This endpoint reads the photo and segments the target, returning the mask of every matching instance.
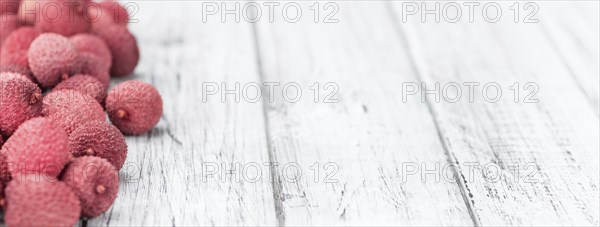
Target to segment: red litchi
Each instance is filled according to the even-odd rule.
[[[77,51],[67,38],[63,36],[51,33],[46,33],[37,37],[30,46],[28,53],[28,59],[30,68],[34,76],[40,85],[44,87],[51,87],[59,83],[63,79],[78,72],[80,68]]]
[[[87,122],[97,120],[105,120],[106,117],[102,107],[96,100],[88,96],[72,90],[58,90],[50,93],[44,97],[42,115],[50,118],[54,120],[64,128],[68,135],[79,126]]]
[[[37,117],[24,122],[6,142],[2,149],[2,153],[6,154],[9,165],[9,170],[13,179],[23,174],[43,174],[53,177],[57,177],[65,165],[69,162],[72,157],[68,145],[68,136],[64,130],[55,122],[49,118],[41,117]]]
[[[4,42],[5,38],[15,30],[18,28],[19,24],[18,20],[16,16],[11,14],[3,14],[1,15],[0,16],[0,45]]]
[[[92,53],[84,52],[79,52],[79,60],[81,68],[80,73],[89,75],[97,79],[104,85],[105,89],[108,89],[110,82],[110,78],[109,71],[111,63],[106,64],[106,62],[102,60],[97,56]]]
[[[22,75],[13,73],[0,73],[0,130],[4,136],[10,136],[17,128],[21,124],[29,119],[40,115],[42,108],[42,94],[39,87]]]
[[[91,34],[83,33],[70,37],[70,40],[78,51],[82,54],[82,52],[91,53],[97,56],[109,67],[112,63],[112,56],[110,51],[107,45],[102,39],[97,36]]]
[[[23,75],[33,82],[37,83],[29,67],[28,60],[28,54],[26,50],[18,51],[9,54],[4,56],[0,56],[0,72],[6,72],[17,73]]]
[[[104,121],[91,121],[80,126],[71,133],[69,137],[69,146],[74,157],[87,156],[95,156],[106,159],[108,161],[119,170],[121,169],[125,161],[127,154],[127,145],[124,137],[118,129]]]
[[[31,27],[20,27],[7,36],[1,49],[0,56],[2,58],[16,52],[21,51],[28,51],[31,44],[41,33],[37,30]]]
[[[39,17],[34,26],[44,32],[49,32],[67,36],[71,36],[80,33],[87,32],[90,28],[91,24],[87,18],[87,10],[84,15],[84,7],[82,1],[66,0],[48,0],[44,1],[40,1],[41,14],[37,13]]]
[[[28,79],[33,82],[36,83],[34,78],[33,75],[30,70],[27,66],[23,66],[19,64],[10,64],[4,65],[0,64],[0,73],[15,73],[23,75]]]
[[[15,14],[17,13],[19,8],[19,4],[20,0],[0,0],[0,15],[5,14]]]
[[[152,129],[159,121],[162,115],[162,100],[160,95],[156,89],[150,84],[139,81],[132,80],[121,83],[112,88],[107,97],[106,102],[106,109],[111,120],[114,125],[125,134],[138,135],[146,132]]]
[[[89,75],[82,74],[78,74],[68,79],[61,82],[53,89],[53,91],[64,90],[73,90],[89,96],[93,98],[97,101],[102,104],[107,95],[107,91],[104,85],[97,79]]]
[[[96,157],[86,157],[75,158],[66,168],[62,180],[71,187],[80,200],[81,204],[81,215],[87,217],[95,217],[108,210],[115,200],[117,196],[119,185],[118,171],[107,160]]]
[[[136,39],[128,30],[126,26],[112,25],[107,25],[109,26],[94,27],[93,32],[104,40],[110,49],[112,56],[112,64],[110,72],[112,76],[119,77],[128,75],[132,73],[137,65],[139,60],[139,51]]]
[[[50,181],[40,179],[36,180],[28,180],[24,181],[12,180],[8,185],[5,192],[7,205],[4,219],[7,226],[72,226],[76,224],[79,219],[81,211],[80,201],[77,196],[66,183],[58,181]]]
[[[92,27],[100,26],[104,26],[112,24],[127,26],[129,19],[129,15],[127,9],[126,9],[116,1],[106,1],[104,2],[94,3],[88,7],[88,16],[92,21]]]
[[[10,54],[5,55],[7,56],[2,56],[0,59],[0,65],[8,65],[15,64],[23,66],[28,66],[28,55],[27,51],[17,51]]]

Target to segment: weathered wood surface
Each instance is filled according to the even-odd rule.
[[[305,174],[299,182],[289,182],[281,172],[276,183],[280,224],[296,225],[307,224],[345,224],[462,225],[472,225],[466,205],[455,181],[436,181],[434,176],[423,182],[420,174],[406,176],[402,167],[420,167],[421,163],[426,163],[432,169],[436,163],[443,165],[447,162],[430,113],[424,103],[416,102],[402,103],[399,87],[403,81],[416,81],[406,54],[394,31],[394,26],[382,2],[340,3],[339,24],[315,23],[311,20],[294,24],[284,23],[258,23],[256,27],[262,74],[265,81],[296,82],[305,90],[318,81],[321,85],[332,82],[339,86],[336,103],[324,103],[323,99],[332,89],[320,91],[322,96],[318,102],[313,101],[313,92],[305,92],[298,103],[288,103],[276,92],[275,102],[267,105],[270,145],[269,151],[278,163],[297,163],[305,172],[316,163],[333,163],[340,171],[332,177],[338,182],[328,183]],[[305,9],[313,3],[303,3]]]
[[[599,225],[599,124],[598,109],[599,27],[597,2],[540,2],[539,24],[515,24],[510,19],[497,23],[421,23],[417,21],[402,23],[399,18],[399,2],[339,2],[338,23],[326,24],[304,20],[295,24],[279,21],[275,23],[221,22],[215,17],[207,23],[202,22],[200,1],[139,1],[138,23],[130,25],[141,46],[142,59],[134,77],[156,84],[165,101],[163,120],[155,130],[144,136],[127,138],[129,147],[128,168],[121,171],[121,188],[115,205],[104,215],[88,221],[88,225],[281,225],[318,224],[351,225],[369,224],[408,225],[539,225]],[[421,101],[419,95],[402,102],[402,82],[436,84],[474,82],[498,82],[505,93],[498,103],[483,102],[480,93],[476,93],[474,102]],[[256,103],[228,101],[212,98],[202,103],[202,82],[246,83],[280,82],[279,90]],[[538,103],[515,103],[510,88],[514,82],[534,82],[539,86]],[[255,181],[229,179],[241,173],[234,165],[261,165],[261,180]],[[304,92],[300,101],[293,103],[283,100],[280,87],[289,82],[298,83]],[[329,91],[322,88],[328,81],[338,85],[337,103],[322,103]],[[203,180],[207,164],[218,164],[219,174]],[[314,102],[311,87],[316,81],[321,85],[319,102]],[[238,170],[237,174],[219,175],[226,170]],[[435,169],[435,174],[422,176],[426,169]],[[265,162],[278,163],[277,167],[263,167]],[[521,88],[520,101],[529,93]],[[490,179],[500,172],[502,179]],[[313,2],[300,2],[305,8]]]
[[[598,2],[579,2],[576,4],[565,4],[565,2],[557,2],[550,4],[545,4],[542,16],[545,16],[539,26],[543,31],[550,42],[550,45],[558,54],[562,63],[569,72],[568,74],[574,77],[576,83],[584,93],[597,114],[600,100],[598,99],[600,79],[599,80],[600,71],[598,62],[600,62],[600,33],[597,31],[600,26],[600,20],[598,12]]]
[[[565,61],[552,42],[538,24],[515,23],[509,20],[493,24],[483,22],[453,24],[409,22],[398,25],[414,65],[422,80],[428,84],[454,82],[479,82],[483,85],[492,82],[500,84],[504,93],[497,103],[482,101],[481,92],[476,93],[475,102],[429,102],[435,114],[435,118],[448,154],[463,167],[459,171],[471,204],[476,222],[482,225],[598,225],[599,204],[598,199],[599,122],[594,99],[589,100],[588,90],[598,90],[598,84],[585,84],[592,80],[598,81],[598,74],[587,73],[597,71],[599,65],[572,65]],[[524,96],[531,93],[519,87],[521,94],[518,101],[514,100],[515,96],[509,88],[515,82],[520,82],[522,86],[528,82],[534,82],[539,88],[536,103],[524,103]],[[477,163],[472,173],[466,172],[465,163]],[[542,9],[554,3],[538,3]],[[589,51],[593,54],[593,49],[571,51]],[[568,68],[582,68],[576,72]],[[496,97],[493,89],[490,97]]]

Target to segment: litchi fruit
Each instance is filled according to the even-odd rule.
[[[22,75],[13,73],[0,73],[0,130],[4,136],[10,136],[17,128],[21,124],[29,119],[40,115],[42,108],[42,94],[39,87]]]
[[[66,79],[71,75],[77,73],[80,69],[77,50],[75,48],[66,37],[57,34],[49,33],[44,33],[36,38],[30,46],[28,53],[29,66],[39,84],[44,87],[51,87],[59,83],[62,79]]]
[[[128,75],[132,73],[137,65],[139,60],[139,51],[136,39],[128,30],[127,27],[113,24],[94,28],[93,32],[105,41],[111,51],[112,57],[111,76],[120,77]]]
[[[18,20],[16,16],[11,14],[4,14],[0,15],[0,44],[2,44],[7,36],[11,33],[16,29],[18,28],[19,24]],[[0,0],[1,3],[4,0]],[[1,4],[0,6],[2,6],[5,4]]]
[[[92,53],[86,52],[79,52],[79,60],[81,68],[80,73],[89,75],[94,77],[100,81],[104,85],[105,89],[108,89],[110,82],[110,77],[109,73],[110,67],[110,61],[108,64],[99,57]]]
[[[89,75],[82,74],[78,74],[68,79],[61,82],[53,89],[53,91],[64,90],[73,90],[89,96],[93,98],[97,101],[102,104],[107,95],[107,91],[104,85],[97,79]]]
[[[8,35],[4,41],[0,55],[3,58],[15,52],[22,51],[27,51],[32,43],[41,33],[37,30],[31,27],[20,27],[14,31],[9,35]]]
[[[80,200],[81,204],[81,215],[87,217],[95,217],[108,210],[115,200],[117,196],[119,185],[118,171],[107,160],[97,157],[86,157],[75,158],[66,168],[62,180],[71,187]]]
[[[20,176],[20,174],[28,174],[33,173],[38,174],[42,174],[53,177],[57,177],[65,165],[69,162],[72,157],[68,145],[68,137],[65,131],[61,128],[59,124],[48,118],[42,117],[38,117],[29,120],[22,124],[6,142],[2,149],[2,153],[6,154],[9,165],[9,170],[13,179]]]
[[[72,226],[76,224],[81,213],[81,209],[80,202],[77,196],[66,183],[58,181],[34,180],[21,181],[13,180],[8,185],[5,192],[7,205],[4,219],[7,226]]]
[[[0,63],[0,73],[15,73],[23,75],[28,79],[33,82],[36,83],[34,78],[33,75],[30,70],[27,66],[23,66],[19,64],[13,64],[1,65]]]
[[[44,32],[49,32],[67,36],[75,35],[76,34],[86,32],[90,29],[91,24],[87,19],[87,10],[84,15],[84,7],[82,1],[70,0],[48,0],[44,1],[39,1],[42,11],[37,13],[38,18],[34,26]]]
[[[84,52],[93,54],[99,57],[107,66],[109,69],[112,62],[112,56],[110,51],[107,45],[102,39],[97,36],[91,34],[83,33],[82,34],[78,34],[74,36],[70,37],[70,40],[78,51],[80,53]]]
[[[0,56],[0,72],[4,72],[17,73],[23,75],[33,82],[37,83],[29,67],[28,60],[28,54],[26,50],[21,50],[23,51],[18,51],[8,54]]]
[[[71,133],[69,137],[69,146],[74,157],[87,156],[95,156],[106,159],[108,161],[119,170],[121,169],[125,161],[127,154],[127,145],[124,137],[118,129],[104,121],[91,121],[80,126]]]
[[[129,17],[127,9],[126,9],[116,1],[106,1],[104,2],[94,3],[88,7],[88,16],[92,21],[92,26],[104,26],[114,24],[126,26],[129,21]]]
[[[150,84],[139,81],[131,80],[116,85],[109,93],[106,100],[106,109],[111,120],[114,125],[125,134],[138,135],[146,132],[152,129],[159,121],[162,115],[162,100],[160,95],[156,89]]]
[[[0,65],[10,65],[15,64],[23,66],[28,66],[28,55],[27,51],[17,51],[10,54],[5,55],[0,58]]]
[[[44,97],[42,115],[50,118],[54,120],[64,128],[68,135],[79,126],[87,122],[97,120],[105,120],[106,117],[102,107],[95,99],[76,91],[70,90],[59,90],[57,91],[53,91]]]

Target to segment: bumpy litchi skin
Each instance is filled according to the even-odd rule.
[[[81,1],[71,0],[48,0],[44,1],[39,1],[43,13],[38,15],[39,17],[34,26],[44,32],[49,32],[69,36],[89,31],[91,26],[90,21],[86,18],[87,14],[87,11],[84,12],[84,7]]]
[[[4,41],[1,49],[0,56],[3,58],[15,52],[22,51],[27,51],[32,43],[41,33],[33,27],[20,27],[8,35]]]
[[[93,98],[97,101],[102,104],[107,95],[107,91],[104,85],[97,79],[89,75],[82,74],[78,74],[73,76],[68,79],[61,82],[53,89],[53,91],[64,90],[73,90],[89,96]]]
[[[0,15],[0,44],[2,44],[7,36],[11,33],[18,28],[19,24],[18,20],[16,16],[17,15],[7,14],[4,14]]]
[[[106,44],[102,39],[95,35],[86,33],[81,33],[83,34],[78,34],[74,36],[70,37],[70,41],[72,42],[75,47],[80,53],[84,52],[91,53],[97,56],[109,67],[112,63],[112,56],[110,50]]]
[[[104,85],[105,89],[108,89],[110,82],[110,77],[109,72],[111,63],[107,63],[94,54],[86,52],[79,52],[79,59],[81,68],[80,73],[89,75],[94,77],[100,81]]]
[[[8,185],[5,192],[6,196],[5,223],[9,226],[73,226],[79,219],[81,211],[80,201],[77,196],[66,183],[58,181],[35,180],[21,181],[13,180]]]
[[[19,8],[19,4],[20,0],[0,0],[0,15],[3,14],[9,13],[10,14],[15,14],[17,13]]]
[[[68,135],[79,126],[87,122],[97,120],[105,120],[106,117],[102,107],[96,100],[86,95],[84,95],[79,92],[71,90],[60,90],[56,91],[53,91],[44,97],[42,115],[50,118],[54,120],[64,128]]]
[[[121,5],[116,1],[103,1],[105,2],[94,3],[88,7],[88,18],[92,19],[92,27],[111,25],[109,24],[115,24],[123,26],[127,26],[129,19],[128,11]]]
[[[118,25],[106,25],[108,26],[94,27],[93,32],[105,41],[111,51],[112,57],[111,76],[120,77],[128,75],[132,73],[137,65],[139,60],[139,49],[135,37],[128,31],[127,27]]]
[[[22,124],[15,132],[5,143],[2,149],[2,153],[6,154],[9,165],[9,171],[13,179],[22,175],[31,173],[42,174],[53,177],[57,177],[65,165],[71,160],[72,156],[69,151],[67,134],[61,126],[49,118],[39,117],[28,120]]]
[[[76,158],[66,168],[62,180],[71,187],[80,200],[81,204],[81,215],[87,217],[95,217],[108,210],[115,200],[117,196],[119,185],[118,171],[106,160],[98,157],[88,156]]]
[[[80,64],[77,51],[71,42],[65,37],[57,34],[49,33],[44,33],[36,38],[32,43],[29,49],[28,54],[29,66],[39,84],[44,87],[52,87],[59,83],[61,79],[65,79],[69,76],[78,73],[80,69]]]
[[[116,85],[109,93],[106,100],[106,109],[111,120],[114,125],[125,134],[136,135],[142,134],[152,129],[159,121],[162,115],[162,98],[156,89],[150,84],[139,81],[131,80]]]
[[[118,129],[104,121],[93,121],[82,125],[72,132],[69,137],[69,146],[74,157],[87,156],[96,156],[105,159],[113,165],[117,170],[121,169],[125,162],[127,154],[127,145],[124,137]]]
[[[13,73],[0,73],[0,130],[4,136],[10,136],[17,128],[21,124],[29,119],[40,115],[42,108],[42,94],[39,87],[22,75]]]
[[[0,73],[15,73],[23,75],[28,79],[33,82],[36,83],[34,78],[33,75],[28,67],[20,65],[21,64],[10,64],[4,65],[0,64]]]

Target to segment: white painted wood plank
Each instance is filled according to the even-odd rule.
[[[599,225],[598,188],[599,184],[599,122],[597,113],[566,67],[538,24],[516,24],[509,19],[495,24],[480,21],[475,23],[422,23],[417,20],[402,23],[399,16],[396,21],[420,78],[429,85],[439,82],[443,84],[450,82],[481,82],[479,89],[487,82],[497,82],[502,87],[504,94],[498,103],[483,102],[481,91],[477,90],[473,104],[464,98],[458,103],[440,102],[430,102],[447,149],[450,155],[463,166],[460,173],[471,196],[470,202],[477,220],[481,225]],[[536,82],[540,89],[536,96],[540,103],[516,103],[509,87],[513,82]],[[480,166],[472,171],[465,167],[468,162]],[[397,16],[401,13],[401,3],[395,3]],[[519,174],[510,169],[516,166],[521,170]],[[522,90],[520,100],[527,93]],[[502,3],[502,8],[507,9],[507,3]],[[499,172],[503,178],[495,179]],[[541,5],[553,3],[537,3]]]
[[[105,225],[120,226],[213,225],[274,225],[276,220],[272,189],[268,177],[256,183],[238,182],[232,179],[223,179],[220,174],[203,181],[202,163],[227,164],[226,169],[231,170],[230,165],[237,163],[243,164],[268,162],[268,156],[262,108],[260,104],[221,102],[219,98],[210,98],[206,104],[202,102],[201,86],[203,82],[229,83],[258,81],[258,77],[250,25],[239,23],[222,23],[214,20],[204,24],[200,14],[201,2],[161,1],[138,1],[139,10],[136,16],[140,23],[129,25],[139,41],[142,57],[134,77],[125,78],[147,81],[157,86],[164,100],[164,115],[158,126],[151,133],[137,137],[128,137],[129,154],[127,160],[130,168],[120,171],[121,183],[118,197],[112,208],[103,215],[88,222],[90,226]]]
[[[289,23],[281,20],[270,23],[262,21],[256,25],[262,71],[264,82],[297,83],[303,90],[302,98],[295,103],[284,100],[280,88],[273,94],[274,102],[267,105],[270,145],[270,150],[275,160],[281,165],[292,163],[302,169],[302,175],[296,183],[292,170],[279,169],[276,183],[280,224],[291,225],[317,225],[321,224],[344,225],[473,225],[472,221],[460,191],[452,175],[452,168],[446,169],[450,180],[435,181],[433,174],[423,183],[419,169],[423,162],[431,170],[437,164],[443,167],[447,161],[430,114],[424,103],[402,103],[399,90],[402,82],[416,80],[383,2],[335,2],[339,6],[338,23],[314,23],[309,8],[312,2],[300,4],[304,10],[303,19],[296,23]],[[322,103],[323,99],[329,92],[321,89],[320,102],[315,102],[310,88],[316,81],[322,85],[331,81],[340,87],[335,97],[339,103]],[[340,170],[332,177],[337,183],[327,183],[322,180],[327,172],[322,169],[316,180],[310,167],[319,162],[322,168],[327,163],[334,163]],[[416,166],[417,174],[407,176],[403,166]],[[295,93],[291,89],[290,96],[294,97]]]
[[[540,10],[540,26],[546,34],[552,45],[556,50],[569,72],[574,78],[589,100],[591,105],[599,113],[600,71],[600,6],[600,2],[596,1],[584,1],[576,3],[566,2],[555,2],[551,4],[543,4],[544,7]]]

